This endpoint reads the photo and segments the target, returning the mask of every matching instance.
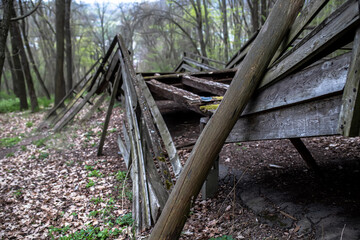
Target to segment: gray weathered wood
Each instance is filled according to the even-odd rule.
[[[360,136],[360,72],[360,26],[357,30],[353,46],[352,57],[351,63],[347,77],[346,83],[342,100],[342,107],[339,122],[339,130],[343,136]]]
[[[186,70],[184,71],[193,72],[198,72],[201,71],[197,69],[193,67],[192,67],[189,65],[185,63],[183,63],[178,67],[177,71]]]
[[[177,102],[185,105],[188,106],[201,104],[201,97],[191,92],[169,85],[160,82],[156,80],[152,80],[147,82],[147,84],[150,90],[151,91],[156,93],[167,99],[176,101]]]
[[[84,122],[90,119],[90,118],[94,113],[101,105],[105,100],[107,96],[107,94],[105,93],[103,93],[100,98],[98,98],[96,102],[92,107],[81,120],[81,122]]]
[[[163,141],[167,152],[169,156],[170,162],[173,168],[176,178],[180,175],[182,168],[174,143],[165,123],[165,122],[147,86],[143,78],[139,75],[138,78],[138,82],[145,98],[149,106],[155,123],[159,131],[161,137]]]
[[[120,135],[118,135],[118,137],[117,141],[119,149],[123,157],[125,164],[128,170],[130,167],[130,153],[129,153],[127,148],[123,141],[122,140]]]
[[[262,87],[268,84],[286,76],[298,69],[307,65],[314,59],[329,51],[329,47],[335,42],[340,39],[346,34],[352,31],[359,23],[359,5],[357,0],[350,0],[342,6],[317,27],[291,50],[280,58],[266,73],[260,85]]]
[[[98,148],[97,155],[97,156],[101,156],[107,133],[108,126],[112,113],[113,108],[115,101],[116,96],[119,88],[122,76],[121,75],[121,71],[119,67],[116,72],[114,68],[114,70],[116,73],[116,75],[113,89],[111,94],[111,98],[109,103],[105,119],[101,136]]]
[[[151,233],[149,240],[170,239],[174,240],[179,238],[190,208],[190,204],[197,196],[214,160],[219,153],[227,137],[255,90],[273,55],[276,51],[291,25],[298,14],[304,1],[302,0],[278,0],[275,4],[265,23],[242,65],[237,72],[220,106],[210,120],[201,134],[173,190],[159,219]]]
[[[184,57],[183,56],[183,61],[186,63],[191,64],[197,67],[199,72],[200,69],[202,69],[206,71],[213,71],[218,69],[213,67],[212,67],[208,65],[197,61],[190,58]]]
[[[225,142],[236,142],[258,140],[283,139],[288,138],[311,137],[318,136],[335,135],[339,134],[337,129],[339,114],[341,105],[341,95],[325,99],[301,104],[266,112],[241,117],[237,122]]]
[[[183,84],[194,88],[200,90],[211,93],[216,95],[223,96],[228,88],[230,86],[229,85],[212,81],[208,81],[203,79],[191,76],[183,76],[182,78],[182,82]]]

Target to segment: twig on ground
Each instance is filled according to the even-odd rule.
[[[345,228],[346,228],[346,224],[344,224],[344,226],[342,230],[340,240],[343,240],[343,236]]]

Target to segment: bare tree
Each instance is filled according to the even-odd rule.
[[[3,19],[1,19],[0,26],[0,77],[1,77],[5,59],[5,55],[6,41],[10,25],[10,21],[11,17],[10,10],[12,8],[13,4],[13,0],[2,0],[3,10]]]
[[[65,88],[64,71],[64,37],[65,32],[64,28],[65,22],[65,0],[56,0],[56,50],[55,83],[55,105],[59,103],[66,94]]]
[[[72,78],[73,70],[72,50],[71,33],[70,23],[71,13],[71,0],[65,0],[65,30],[66,50],[66,66],[67,92],[68,92],[72,89],[73,83],[73,76]]]

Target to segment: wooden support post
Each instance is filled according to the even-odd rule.
[[[320,173],[320,170],[315,160],[303,142],[300,138],[290,138],[291,143],[292,143],[297,150],[301,156],[302,158],[306,163],[309,168],[310,169],[317,173]]]
[[[350,66],[348,73],[343,95],[342,102],[342,106],[340,114],[339,127],[339,131],[342,135],[350,137],[360,135],[360,72],[360,28],[358,28],[356,32],[355,38],[353,46],[352,58]]]
[[[260,32],[248,54],[236,74],[221,104],[206,126],[199,138],[167,202],[163,211],[150,236],[149,240],[171,240],[178,239],[180,235],[190,209],[190,204],[197,196],[214,160],[219,153],[228,135],[254,92],[262,77],[273,55],[279,46],[289,28],[298,14],[305,0],[278,0]]]
[[[210,197],[213,197],[218,190],[219,172],[219,156],[217,156],[209,173],[201,189],[202,199],[205,200]],[[208,117],[204,117],[200,119],[200,132],[202,132],[209,119]]]
[[[122,69],[118,68],[116,78],[111,96],[110,102],[108,108],[105,120],[101,137],[98,148],[97,156],[101,156],[104,143],[107,132],[108,126],[110,119],[112,113],[113,107],[118,90],[120,83],[122,75],[121,74],[121,70]]]

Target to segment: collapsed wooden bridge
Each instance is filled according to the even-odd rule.
[[[107,53],[94,67],[97,71],[90,77],[85,76],[82,82],[75,86],[76,95],[65,107],[65,100],[69,98],[70,94],[64,98],[62,102],[48,113],[42,126],[49,126],[58,132],[75,116],[86,103],[94,104],[93,110],[103,101],[104,97],[96,98],[95,94],[110,92],[111,97],[97,154],[101,154],[114,101],[121,99],[126,115],[118,141],[118,145],[127,167],[130,171],[133,184],[133,217],[139,230],[151,227],[157,220],[163,209],[176,178],[180,175],[182,168],[177,152],[166,125],[156,104],[156,100],[167,99],[209,119],[217,109],[242,63],[257,38],[256,33],[228,62],[224,63],[188,53],[172,73],[150,73],[136,74],[130,61],[129,53],[120,35],[115,37]],[[289,138],[311,169],[318,170],[314,159],[299,138],[332,135],[358,136],[360,128],[359,68],[360,62],[360,53],[359,0],[349,0],[308,33],[304,30],[328,2],[324,0],[309,1],[302,9],[287,35],[273,57],[255,93],[227,137],[225,142],[234,142]]]

